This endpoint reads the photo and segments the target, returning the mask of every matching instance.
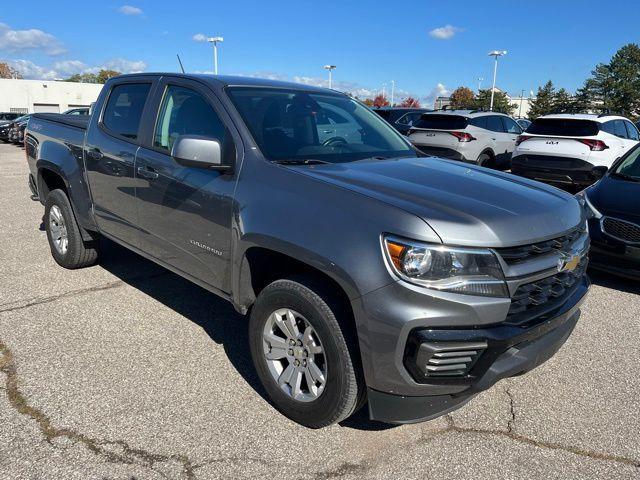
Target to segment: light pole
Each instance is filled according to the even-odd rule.
[[[394,100],[395,84],[395,80],[391,80],[391,107],[394,107]]]
[[[479,77],[477,78],[478,82],[478,93],[480,92],[481,88],[482,81],[485,79],[483,77]]]
[[[519,118],[522,118],[522,111],[523,99],[525,90],[523,89],[522,88],[521,93],[519,113]]]
[[[211,37],[207,38],[207,42],[211,43],[213,44],[214,60],[214,74],[217,75],[218,73],[218,61],[217,44],[223,42],[223,37],[218,36],[216,37]]]
[[[329,89],[332,89],[332,72],[336,67],[336,65],[325,65],[323,68],[329,71]]]
[[[493,109],[494,98],[496,82],[497,69],[498,61],[498,57],[502,56],[507,54],[507,50],[503,51],[494,50],[494,51],[488,53],[488,56],[493,56],[495,60],[494,64],[493,83],[491,92],[490,111],[494,110]]]

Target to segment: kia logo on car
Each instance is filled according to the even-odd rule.
[[[556,145],[560,142],[556,141],[553,141],[549,140],[551,141],[546,141],[546,144],[551,145]]]

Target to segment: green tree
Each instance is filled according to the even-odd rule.
[[[505,113],[510,115],[517,108],[517,104],[513,103],[510,103],[509,99],[504,92],[496,90],[494,96],[493,110],[499,112]],[[491,89],[484,89],[479,91],[478,95],[476,96],[474,108],[483,109],[489,110],[491,102]]]
[[[592,102],[592,106],[604,108],[629,117],[637,117],[640,113],[640,47],[636,44],[627,44],[619,49],[613,56],[608,64],[598,64],[592,72],[591,76],[585,83],[585,91],[589,96]]]
[[[572,101],[573,111],[578,112],[585,112],[590,111],[593,107],[593,100],[592,95],[586,85],[582,86],[584,87],[579,88],[574,96]]]
[[[473,91],[467,87],[459,87],[453,91],[450,97],[451,108],[458,109],[470,109],[474,108],[476,104],[476,100]]]
[[[87,73],[75,74],[65,80],[70,82],[89,83],[99,83],[103,84],[110,78],[120,75],[122,73],[112,70],[106,69],[102,69],[97,73]]]
[[[555,94],[553,98],[553,113],[569,113],[575,110],[574,100],[568,91],[564,88],[560,88]]]
[[[553,112],[555,108],[555,102],[557,93],[552,81],[550,80],[543,86],[538,88],[536,96],[530,103],[530,108],[528,113],[528,117],[533,120],[541,116],[549,114]]]

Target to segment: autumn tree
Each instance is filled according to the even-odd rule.
[[[11,79],[23,79],[22,75],[14,68],[6,62],[0,62],[0,78]]]
[[[367,99],[361,100],[363,101],[361,102],[370,107],[374,106],[374,100],[370,98],[365,98]]]
[[[453,91],[450,97],[450,102],[451,108],[456,109],[471,109],[475,108],[476,102],[474,94],[472,90],[467,87],[459,87]]]
[[[378,107],[382,107],[389,106],[390,104],[387,98],[384,94],[378,94],[373,100],[373,106]]]
[[[97,77],[97,83],[106,83],[106,81],[113,77],[121,75],[121,72],[109,69],[102,69],[98,72]]]
[[[421,106],[419,101],[415,98],[410,96],[406,98],[401,102],[399,106],[401,107],[408,108],[420,108]]]

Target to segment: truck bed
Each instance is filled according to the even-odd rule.
[[[32,115],[32,118],[36,118],[58,123],[65,125],[70,126],[84,130],[86,130],[91,117],[88,115],[71,115],[51,113],[40,113]]]

